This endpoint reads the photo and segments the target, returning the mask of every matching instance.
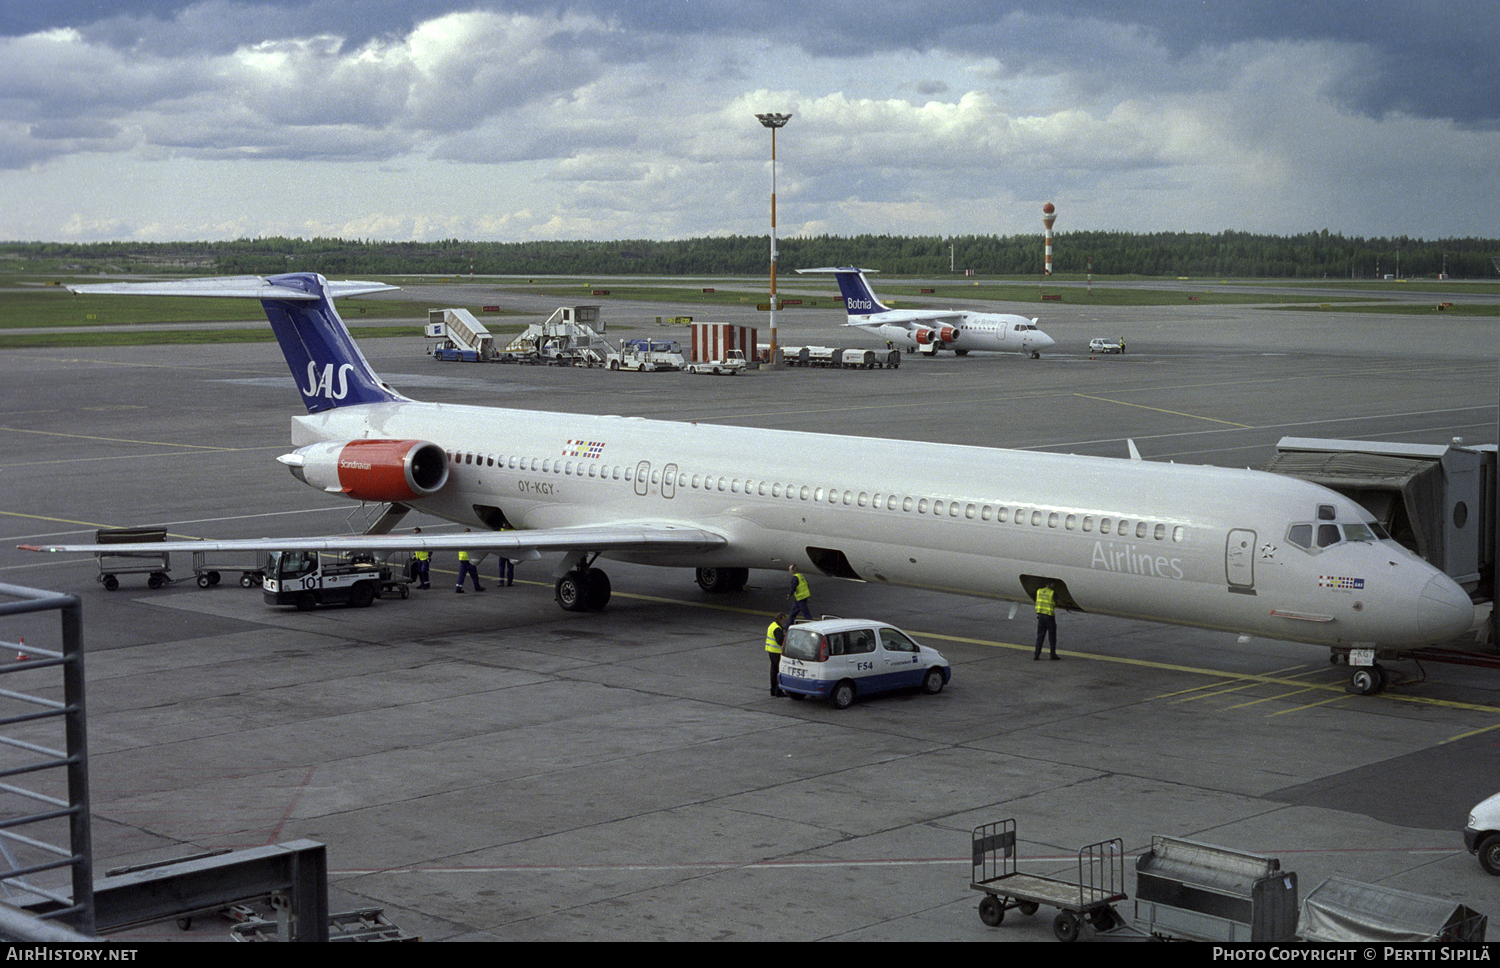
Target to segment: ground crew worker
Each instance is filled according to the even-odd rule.
[[[784,645],[785,630],[789,621],[786,613],[778,613],[766,630],[765,650],[768,654],[770,666],[770,693],[772,697],[781,697],[785,695],[779,686],[779,667]]]
[[[417,550],[412,553],[412,580],[420,583],[419,587],[423,589],[430,589],[430,552],[425,550]],[[413,528],[413,535],[420,534],[420,528]]]
[[[1034,660],[1040,660],[1044,638],[1050,637],[1050,655],[1052,660],[1060,659],[1056,651],[1057,629],[1055,614],[1055,582],[1049,580],[1036,592],[1035,607],[1037,618],[1037,630]]]
[[[501,587],[509,587],[514,585],[514,559],[502,555],[499,559],[499,583]],[[501,531],[511,531],[515,529],[506,521],[501,527]]]
[[[477,566],[471,558],[469,550],[465,549],[459,552],[459,561],[460,567],[457,584],[455,589],[456,593],[464,593],[464,581],[466,576],[472,576],[476,592],[486,590],[480,584]],[[466,533],[472,529],[464,528]]]
[[[799,614],[805,616],[810,622],[813,618],[810,607],[810,588],[806,579],[799,572],[797,566],[794,564],[789,566],[789,573],[792,579],[789,593],[789,597],[793,599],[794,605],[790,615],[790,621],[794,622]]]

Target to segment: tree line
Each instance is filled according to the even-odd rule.
[[[768,236],[725,236],[675,240],[485,242],[454,240],[419,242],[277,237],[215,242],[0,243],[0,270],[11,272],[181,272],[231,274],[261,274],[310,269],[326,274],[547,275],[756,275],[766,273],[769,259]],[[1418,278],[1495,279],[1500,239],[1351,238],[1325,230],[1282,237],[1231,231],[1216,233],[1136,233],[1093,231],[1058,233],[1055,240],[1055,272],[1063,277],[1102,276],[1327,279]],[[854,264],[889,274],[937,275],[966,270],[984,276],[1036,276],[1043,270],[1043,245],[1040,234],[951,237],[876,235],[794,237],[778,240],[780,270]]]

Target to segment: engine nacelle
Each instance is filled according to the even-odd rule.
[[[358,440],[343,442],[324,442],[310,445],[278,458],[297,478],[310,486],[363,501],[378,502],[403,502],[429,496],[439,491],[447,481],[449,470],[447,453],[435,443],[416,440]]]
[[[956,327],[948,326],[943,326],[938,329],[938,341],[945,343],[950,343],[955,342],[959,335],[959,331]]]
[[[928,345],[934,341],[935,335],[933,331],[929,329],[918,329],[913,333],[913,337],[918,345]]]

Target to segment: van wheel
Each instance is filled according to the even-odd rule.
[[[829,697],[830,704],[836,709],[845,709],[852,705],[855,699],[856,691],[854,684],[848,680],[844,680],[836,684]]]
[[[943,673],[941,669],[935,667],[928,670],[922,681],[922,690],[929,695],[936,695],[940,693],[945,685]]]
[[[295,596],[294,603],[296,608],[300,611],[311,611],[317,606],[317,600],[311,592],[307,591],[302,591]]]
[[[1478,856],[1481,867],[1490,875],[1500,876],[1500,834],[1491,834],[1481,842],[1478,851]]]

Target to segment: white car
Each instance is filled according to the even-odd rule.
[[[1500,792],[1480,802],[1472,809],[1463,833],[1465,847],[1471,853],[1477,854],[1481,867],[1490,875],[1500,875]]]
[[[901,689],[918,688],[928,694],[939,694],[952,676],[948,661],[937,651],[920,645],[890,624],[860,619],[828,619],[791,626],[786,632],[779,672],[779,687],[793,699],[823,698],[839,709],[847,708],[860,696]]]
[[[1104,338],[1095,338],[1090,341],[1089,347],[1090,353],[1121,353],[1123,350],[1119,342]]]

